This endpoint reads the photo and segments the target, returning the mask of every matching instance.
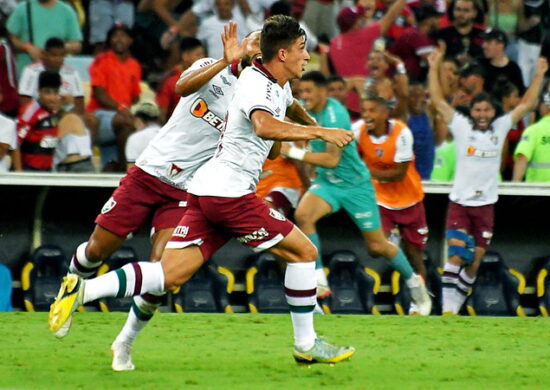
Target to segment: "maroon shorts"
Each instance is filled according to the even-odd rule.
[[[420,202],[404,209],[397,210],[393,210],[382,207],[379,208],[383,230],[388,233],[396,227],[399,229],[401,236],[405,242],[421,250],[425,249],[428,236],[428,230],[423,202]]]
[[[476,247],[485,248],[489,246],[493,234],[494,218],[494,204],[489,205],[470,207],[460,205],[454,202],[450,201],[448,207],[446,225],[446,229],[464,230],[474,238]]]
[[[173,235],[165,248],[183,248],[193,245],[199,245],[205,261],[233,236],[240,242],[251,247],[255,251],[265,250],[275,245],[291,232],[294,225],[278,212],[270,208],[259,198],[254,194],[250,194],[237,198],[230,198],[207,196],[196,196],[188,193],[188,207],[185,214],[174,231]]]
[[[119,187],[114,192],[111,197],[105,204],[94,222],[115,234],[123,237],[138,230],[150,220],[155,231],[163,229],[176,227],[185,212],[187,192],[171,186],[148,174],[138,167],[134,166],[128,170],[127,175],[121,179]]]

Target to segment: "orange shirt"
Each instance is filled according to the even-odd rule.
[[[166,119],[170,117],[176,106],[179,101],[180,96],[176,94],[175,89],[176,84],[179,79],[182,72],[181,66],[177,65],[163,81],[157,92],[155,99],[159,107],[167,110],[167,114]]]
[[[372,180],[375,190],[378,204],[384,207],[392,209],[401,209],[409,207],[421,201],[424,197],[420,176],[417,172],[413,160],[408,165],[405,176],[401,181],[395,182],[386,182],[382,183],[376,180]],[[358,147],[364,161],[372,172],[379,171],[391,168],[395,165],[396,142],[401,131],[406,128],[406,124],[398,120],[392,120],[394,125],[386,141],[380,144],[373,143],[363,124],[358,141]]]
[[[120,62],[112,50],[108,50],[97,55],[90,67],[90,73],[91,79],[90,83],[91,87],[103,87],[109,96],[120,104],[130,107],[134,97],[138,97],[141,92],[139,84],[141,80],[141,66],[135,59],[130,57],[123,62]],[[86,109],[89,112],[104,108],[97,101],[92,94],[90,101]]]
[[[303,190],[303,185],[296,167],[292,162],[280,156],[273,160],[266,160],[263,167],[263,171],[271,170],[272,174],[260,180],[257,185],[257,194],[260,198],[264,198],[272,189],[277,187],[292,188],[300,190]]]

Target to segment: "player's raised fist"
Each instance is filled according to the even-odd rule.
[[[321,135],[321,139],[325,141],[336,145],[339,147],[343,147],[353,141],[354,137],[353,132],[347,130],[341,129],[324,129]]]

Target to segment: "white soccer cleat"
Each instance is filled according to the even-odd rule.
[[[135,369],[134,365],[131,358],[131,345],[124,343],[119,343],[115,341],[111,347],[111,351],[113,356],[112,367],[113,371],[130,371]]]
[[[408,314],[411,315],[419,315],[419,312],[418,307],[412,300],[410,303],[409,310]]]
[[[413,274],[410,280],[406,281],[409,288],[411,297],[413,301],[417,307],[417,312],[419,315],[426,316],[430,315],[432,307],[432,302],[424,282],[421,276],[417,274]]]
[[[73,318],[72,315],[69,318],[62,326],[58,331],[54,332],[54,336],[60,339],[65,337],[69,332],[71,327]]]

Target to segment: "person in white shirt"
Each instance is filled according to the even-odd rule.
[[[17,143],[16,122],[13,120],[1,114],[0,115],[0,173],[6,172],[10,170],[11,164],[11,159],[10,152],[16,149]]]
[[[353,132],[341,129],[327,129],[318,127],[301,106],[294,103],[288,83],[290,79],[300,77],[309,58],[305,45],[304,32],[293,18],[281,16],[268,18],[261,32],[261,48],[264,64],[257,62],[242,72],[226,115],[226,122],[214,157],[198,169],[188,188],[187,209],[166,246],[160,263],[132,263],[94,279],[84,281],[73,274],[68,275],[50,312],[50,330],[55,331],[67,321],[78,305],[106,296],[127,296],[173,290],[189,280],[211,255],[232,237],[258,251],[267,249],[287,261],[285,288],[294,330],[294,357],[298,362],[319,363],[335,363],[349,358],[356,350],[352,347],[336,347],[317,337],[313,325],[313,311],[316,301],[315,259],[317,255],[316,248],[299,229],[278,212],[270,208],[255,195],[255,187],[267,156],[276,157],[280,146],[276,141],[309,140],[319,138],[341,147],[353,141]],[[283,121],[285,116],[310,126],[299,125]]]
[[[84,114],[84,92],[83,85],[77,70],[63,63],[66,54],[65,43],[61,39],[53,37],[47,40],[42,55],[42,61],[31,64],[25,67],[20,78],[18,91],[20,99],[20,105],[24,106],[32,100],[38,98],[38,78],[41,72],[45,70],[53,71],[60,74],[62,81],[60,92],[62,100],[62,107],[64,111],[72,111],[80,115]]]
[[[160,111],[157,105],[153,102],[144,101],[133,107],[132,111],[135,117],[134,123],[137,131],[130,135],[127,141],[125,149],[126,159],[128,168],[131,168],[135,163],[140,154],[145,150],[149,143],[158,133],[161,127],[159,123],[159,119]]]
[[[457,155],[456,173],[451,192],[446,224],[448,245],[448,255],[442,280],[443,293],[442,312],[457,315],[475,281],[480,262],[493,235],[494,206],[498,198],[497,188],[502,148],[509,130],[534,107],[545,73],[548,68],[548,62],[543,56],[538,59],[536,76],[520,102],[513,110],[496,118],[496,105],[488,94],[482,93],[474,97],[470,105],[470,117],[464,116],[449,105],[443,95],[439,79],[439,69],[442,58],[442,52],[436,49],[429,57],[429,89],[432,102],[439,114],[446,123],[455,140]]]
[[[55,171],[69,173],[91,173],[96,171],[92,161],[92,145],[90,133],[84,124],[81,118],[75,114],[71,113],[64,115],[60,121],[58,127],[59,132],[58,134],[59,140],[56,146],[53,163]]]

